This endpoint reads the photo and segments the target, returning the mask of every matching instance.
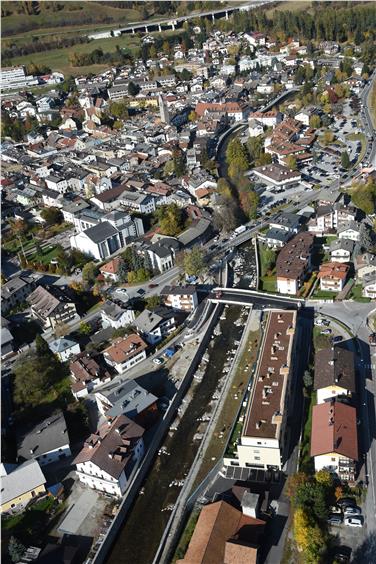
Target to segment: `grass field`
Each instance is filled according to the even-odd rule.
[[[266,11],[267,17],[272,18],[274,11],[300,11],[305,10],[305,11],[309,10],[312,6],[312,1],[306,0],[291,0],[282,2],[277,6]]]

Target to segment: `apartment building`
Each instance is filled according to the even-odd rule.
[[[318,278],[320,281],[320,289],[324,291],[338,292],[342,291],[345,285],[349,270],[349,265],[344,263],[331,262],[321,264],[319,269]]]
[[[296,295],[301,287],[311,266],[311,255],[314,239],[314,235],[308,232],[304,232],[298,234],[285,245],[281,250],[278,255],[276,263],[277,289],[278,293]]]
[[[121,337],[117,339],[107,348],[102,353],[107,364],[115,368],[118,373],[123,373],[146,358],[146,354],[147,344],[137,334],[133,334],[123,338]]]
[[[71,360],[69,367],[72,380],[71,387],[72,393],[76,399],[78,399],[86,396],[96,388],[96,387],[108,382],[111,380],[111,376],[109,372],[100,365],[90,354],[83,353]]]
[[[294,342],[297,315],[296,311],[282,310],[272,310],[268,315],[263,340],[254,378],[253,388],[249,398],[243,427],[240,442],[237,446],[237,458],[229,463],[235,466],[266,469],[270,468],[281,469],[285,460],[286,431],[287,412],[290,393],[290,378],[294,356]]]
[[[312,416],[311,447],[311,455],[314,459],[315,470],[318,471],[323,469],[328,470],[338,476],[340,480],[351,482],[355,482],[356,472],[356,465],[359,455],[357,433],[357,421],[356,408],[336,400],[319,404],[313,407]]]
[[[170,307],[175,310],[179,311],[190,312],[196,309],[198,302],[197,290],[195,286],[191,285],[189,286],[165,286],[161,292],[161,296],[164,298],[164,302],[166,306]]]
[[[94,489],[119,497],[124,494],[132,477],[137,469],[144,453],[144,444],[143,439],[144,429],[125,416],[121,415],[101,425],[96,433],[91,434],[85,442],[84,446],[75,459],[77,477],[82,483]]]
[[[79,320],[75,304],[68,295],[60,287],[52,286],[46,288],[39,286],[26,298],[31,307],[31,316],[39,320],[45,329],[54,329],[57,325],[69,322],[75,320]]]
[[[329,348],[320,350],[315,354],[314,371],[314,389],[317,394],[317,403],[320,404],[339,397],[352,398],[356,392],[356,385],[355,362],[354,353],[340,346],[336,346]]]

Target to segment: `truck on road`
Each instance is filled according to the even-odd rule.
[[[242,225],[238,227],[234,230],[234,235],[235,237],[243,233],[247,230],[247,226],[243,225]]]

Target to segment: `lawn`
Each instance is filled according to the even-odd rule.
[[[366,297],[363,297],[362,293],[362,289],[363,289],[361,284],[358,284],[353,286],[351,291],[350,298],[355,300],[361,303],[368,303],[372,300],[371,299]]]
[[[316,392],[312,390],[310,397],[304,397],[305,404],[304,405],[305,421],[300,449],[300,455],[299,470],[308,473],[314,473],[313,461],[310,455],[310,443],[311,437],[312,417],[312,413],[313,407],[316,403]]]
[[[314,299],[333,300],[334,300],[337,294],[336,292],[327,291],[321,290],[319,285],[319,283],[317,287],[310,298]]]
[[[259,290],[265,292],[276,293],[277,290],[276,277],[274,274],[273,276],[269,276],[261,277],[259,281]]]
[[[325,335],[321,334],[321,332],[324,328],[322,327],[314,326],[313,331],[313,340],[315,352],[316,351],[323,349],[328,348],[331,346],[331,335]]]
[[[276,281],[275,268],[270,269],[269,258],[266,254],[271,252],[269,248],[262,244],[258,244],[258,252],[260,269],[259,286],[259,290],[266,292],[276,293]]]
[[[273,18],[273,11],[301,11],[303,10],[308,11],[312,6],[312,1],[308,0],[287,0],[289,1],[282,2],[277,6],[270,9],[265,12],[268,18]]]
[[[188,547],[190,541],[192,537],[195,527],[199,517],[200,512],[196,508],[191,514],[184,530],[180,538],[180,540],[172,560],[173,563],[180,559],[183,559]]]

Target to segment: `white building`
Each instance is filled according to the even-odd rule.
[[[250,137],[257,137],[261,135],[263,135],[264,130],[262,124],[257,120],[251,117],[248,121],[248,129]]]
[[[107,300],[101,309],[101,314],[102,324],[103,328],[110,327],[117,329],[121,327],[124,327],[132,323],[135,319],[135,311],[130,308],[124,309],[115,303]]]
[[[84,484],[94,489],[119,497],[123,495],[135,473],[144,454],[143,428],[123,415],[103,424],[96,433],[90,435],[84,444],[83,448],[74,460],[78,479]]]
[[[146,353],[147,345],[139,335],[133,334],[131,336],[117,338],[111,345],[103,351],[103,356],[107,364],[115,368],[118,373],[124,373],[132,367],[141,362],[146,358]]]
[[[70,237],[70,243],[72,248],[75,248],[89,255],[98,260],[104,260],[123,247],[119,231],[108,222],[107,221],[103,221],[89,228],[84,231]]]
[[[48,189],[52,190],[61,194],[64,194],[68,189],[68,184],[66,179],[58,177],[54,175],[50,175],[44,178],[45,181]]]
[[[293,348],[296,325],[296,311],[280,310],[272,310],[268,315],[254,380],[254,385],[248,403],[240,440],[235,457],[231,459],[225,459],[225,464],[249,468],[270,469],[281,469],[287,457],[287,421],[290,390],[290,377],[294,356]]]
[[[163,296],[165,305],[175,310],[179,311],[183,311],[187,312],[194,311],[198,305],[198,301],[197,290],[195,286],[167,286],[162,289],[161,296]]]
[[[171,309],[164,307],[159,307],[152,311],[146,309],[137,317],[134,324],[138,331],[149,344],[154,345],[161,341],[171,333],[176,327],[174,313]]]
[[[80,345],[74,341],[70,339],[64,338],[66,337],[61,337],[49,343],[49,347],[52,352],[58,357],[61,362],[65,362],[69,360],[72,356],[80,353]]]

